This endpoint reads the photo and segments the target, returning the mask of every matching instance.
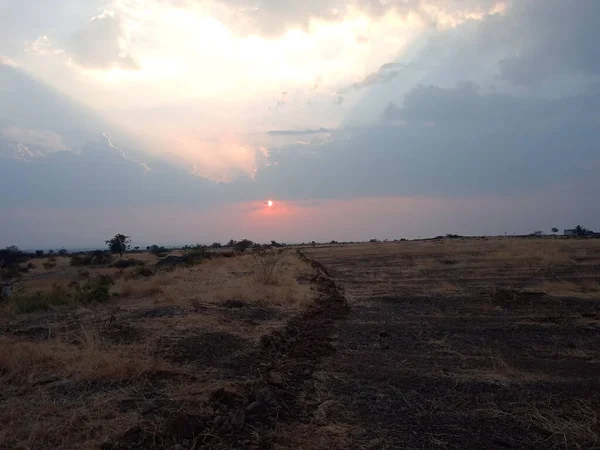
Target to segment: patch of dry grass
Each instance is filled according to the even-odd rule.
[[[123,271],[105,267],[86,267],[90,277],[109,273],[117,280],[111,291],[114,296],[109,304],[80,306],[72,305],[17,317],[2,317],[2,326],[9,330],[43,329],[41,337],[6,332],[0,335],[0,442],[0,448],[73,449],[94,449],[144,420],[138,411],[120,411],[119,404],[127,399],[128,392],[149,389],[156,393],[155,379],[168,375],[166,385],[161,382],[160,395],[189,406],[193,400],[181,397],[186,390],[195,389],[194,401],[200,400],[223,383],[218,369],[208,368],[214,378],[197,379],[189,386],[187,380],[199,370],[186,363],[169,360],[161,341],[166,337],[221,333],[242,338],[250,348],[265,334],[284,325],[287,318],[309,305],[314,297],[308,283],[298,283],[297,277],[308,277],[312,269],[290,252],[275,279],[265,284],[256,275],[256,267],[249,256],[213,259],[192,267],[181,267],[146,278],[127,278],[130,268]],[[27,292],[46,289],[80,280],[79,268],[70,267],[67,258],[52,271],[22,278]],[[237,300],[247,305],[247,309],[228,309],[227,300]],[[177,313],[163,316],[160,311],[173,307]]]

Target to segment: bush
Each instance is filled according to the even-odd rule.
[[[35,252],[35,256],[38,258],[40,258],[44,256],[44,251],[42,250],[36,250]]]
[[[238,242],[234,242],[233,247],[235,251],[239,252],[243,252],[254,245],[255,244],[251,241],[247,239],[244,239]]]
[[[155,274],[154,270],[146,266],[137,266],[129,275],[125,277],[129,279],[136,278],[141,278],[139,277],[147,278],[151,277]]]
[[[109,264],[113,261],[113,257],[109,251],[96,250],[92,252],[88,253],[73,255],[71,259],[70,265],[75,267],[80,266],[96,266]]]
[[[147,246],[147,250],[159,257],[163,257],[167,255],[170,251],[163,246],[153,245],[148,247]]]
[[[25,262],[28,259],[29,255],[15,246],[11,246],[0,250],[0,279],[10,279],[20,277],[20,264]]]
[[[97,303],[105,303],[109,301],[111,297],[110,293],[110,289],[114,284],[113,278],[107,275],[101,275],[93,279],[88,280],[85,285],[76,288],[75,297],[78,303],[86,304]]]
[[[205,258],[207,257],[207,253],[205,247],[198,245],[194,247],[188,247],[184,248],[183,252],[182,261],[185,264],[190,266],[195,265],[202,263]]]
[[[17,296],[13,300],[16,313],[24,314],[42,310],[47,310],[54,306],[61,306],[68,305],[72,299],[69,293],[64,287],[54,285],[50,291],[46,292],[36,292],[32,294],[28,294]]]
[[[75,281],[69,284],[67,288],[55,284],[50,291],[44,292],[36,292],[32,294],[23,294],[14,296],[12,300],[15,312],[21,314],[30,313],[36,311],[47,310],[52,307],[76,304],[82,304],[105,303],[111,299],[110,290],[115,281],[109,276],[104,275],[89,280],[82,286]]]
[[[123,269],[133,267],[141,266],[145,265],[145,262],[137,259],[131,258],[127,259],[121,259],[110,265],[110,267],[115,268]]]
[[[55,267],[57,262],[51,261],[50,260],[43,263],[43,267],[46,269],[50,269]]]
[[[254,275],[255,281],[263,284],[270,285],[278,284],[280,274],[284,267],[286,260],[286,255],[284,249],[277,249],[261,248],[253,251],[252,254],[254,268],[255,270]]]

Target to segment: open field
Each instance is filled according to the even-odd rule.
[[[55,267],[46,269],[35,259],[36,267],[22,277],[26,292],[48,291],[99,275],[113,276],[109,302],[95,304],[69,303],[27,313],[10,302],[4,304],[0,321],[0,448],[34,449],[308,449],[459,449],[472,448],[591,449],[600,447],[600,241],[582,239],[474,238],[306,247],[299,253],[287,249],[284,266],[272,282],[265,282],[254,259],[248,255],[210,259],[193,266],[157,271],[150,276],[133,276],[137,268],[117,269],[106,266],[88,268],[70,267],[68,258],[57,258]],[[147,253],[132,255],[155,268],[156,257]]]
[[[323,448],[384,448],[489,449],[493,448],[580,449],[600,448],[600,285],[600,240],[498,239],[464,239],[319,247],[305,251],[309,257],[321,261],[345,291],[352,313],[335,323],[335,353],[323,361],[316,372],[317,389],[335,399],[326,409],[333,425],[346,431],[352,442],[341,443],[322,434]]]

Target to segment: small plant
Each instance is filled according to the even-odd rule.
[[[257,282],[268,285],[274,285],[278,284],[281,273],[287,260],[285,251],[282,249],[271,249],[262,247],[252,251],[252,256],[254,268],[254,277]]]
[[[89,278],[90,276],[90,272],[86,269],[82,268],[78,270],[78,276],[81,278]]]
[[[46,269],[50,269],[56,267],[56,262],[54,261],[49,260],[43,263],[43,267]]]

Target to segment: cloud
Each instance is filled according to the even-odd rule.
[[[315,129],[293,130],[276,130],[268,131],[267,134],[274,136],[290,136],[307,135],[314,134],[329,133],[333,131],[325,128],[321,128],[319,129]]]
[[[455,87],[420,86],[410,91],[401,105],[388,105],[384,117],[395,122],[333,132],[328,143],[287,147],[270,153],[271,165],[258,171],[254,188],[258,193],[277,192],[281,197],[295,199],[336,197],[343,198],[384,195],[426,195],[445,196],[526,194],[547,190],[556,185],[584,183],[588,189],[600,189],[600,181],[588,167],[596,167],[600,160],[596,150],[600,145],[600,137],[597,132],[597,119],[600,115],[600,95],[577,95],[558,99],[528,98],[496,93],[486,93],[474,83],[463,83]]]
[[[127,70],[137,70],[139,66],[132,56],[126,51],[124,43],[123,26],[120,16],[112,12],[107,11],[91,19],[86,28],[80,30],[72,34],[68,40],[66,48],[75,62],[85,67],[97,69],[106,69],[116,67]]]
[[[447,24],[453,26],[474,14],[486,14],[496,6],[499,0],[302,0],[221,0],[221,3],[234,9],[236,16],[246,18],[252,30],[268,36],[275,36],[283,34],[287,29],[296,28],[307,29],[312,20],[317,20],[331,22],[339,22],[350,16],[360,14],[374,18],[378,18],[390,13],[405,17],[410,14],[424,22],[436,26]]]
[[[361,81],[346,87],[337,91],[340,96],[351,92],[360,90],[377,84],[381,84],[390,82],[400,74],[400,69],[407,69],[406,65],[399,63],[388,63],[381,66],[378,71],[370,74]]]
[[[16,66],[16,63],[6,56],[1,53],[0,54],[0,64],[8,66]]]
[[[138,70],[139,66],[133,57],[125,50],[126,40],[123,35],[123,25],[121,19],[116,13],[106,11],[101,14],[92,18],[86,27],[70,35],[62,45],[54,42],[46,35],[39,36],[36,40],[27,44],[26,51],[31,54],[43,56],[54,55],[63,58],[67,61],[89,69],[106,69],[117,68],[127,70]]]
[[[532,0],[526,0],[516,5],[506,18],[506,25],[511,32],[522,40],[519,52],[502,59],[499,63],[499,77],[519,85],[528,86],[539,83],[554,75],[574,72],[593,77],[600,77],[600,57],[597,44],[600,40],[600,30],[597,19],[600,15],[600,2],[593,0],[581,0],[572,3],[559,0],[548,0],[543,2]]]

